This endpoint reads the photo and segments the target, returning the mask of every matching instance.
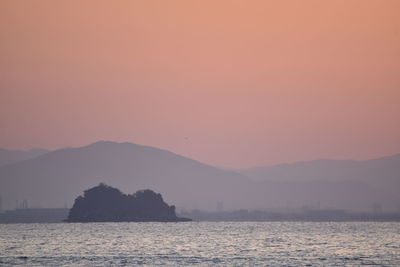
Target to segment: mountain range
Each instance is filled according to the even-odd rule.
[[[27,151],[19,150],[12,150],[0,149],[0,167],[9,164],[37,157],[44,154],[49,152],[48,150],[40,149],[32,149]]]
[[[8,209],[16,207],[18,201],[27,200],[30,206],[53,207],[71,206],[75,198],[84,190],[100,183],[104,183],[120,188],[124,192],[130,194],[140,189],[151,189],[162,193],[166,202],[176,205],[178,209],[194,209],[215,210],[216,208],[229,210],[240,209],[287,210],[304,207],[315,208],[344,209],[354,211],[386,211],[391,212],[400,210],[400,154],[388,157],[363,161],[343,160],[324,160],[301,162],[241,170],[230,170],[222,169],[193,160],[162,149],[130,143],[121,143],[101,141],[89,145],[75,148],[66,148],[54,151],[42,151],[36,155],[18,158],[5,156],[1,149],[0,160],[7,163],[0,165],[0,194],[4,208]]]

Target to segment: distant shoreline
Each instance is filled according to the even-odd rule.
[[[305,210],[293,212],[274,212],[254,210],[239,210],[231,211],[211,212],[195,210],[188,212],[182,212],[178,215],[191,218],[195,221],[229,221],[234,222],[249,221],[253,222],[262,221],[268,222],[281,221],[318,222],[396,222],[400,222],[400,213],[383,213],[351,212],[343,210],[337,210],[311,209],[309,210]]]
[[[285,213],[275,212],[240,210],[230,211],[212,212],[206,211],[194,210],[190,211],[177,213],[177,215],[192,219],[195,222],[400,222],[400,213],[360,213],[337,210],[308,210],[301,212]],[[0,214],[0,224],[25,223],[63,223],[68,215],[69,209],[65,208],[43,208],[31,209],[25,209],[7,210]]]

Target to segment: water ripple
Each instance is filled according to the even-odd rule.
[[[125,266],[139,265],[152,266],[284,266],[357,266],[364,265],[387,266],[400,266],[400,223],[354,223],[254,222],[186,222],[184,223],[130,223],[40,224],[18,224],[0,225],[0,266],[106,266],[110,265]]]

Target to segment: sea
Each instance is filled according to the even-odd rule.
[[[365,266],[400,266],[400,223],[395,222],[223,222],[181,222],[177,223],[85,223],[23,224],[0,224],[0,266],[182,266]]]

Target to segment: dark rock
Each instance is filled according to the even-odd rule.
[[[83,197],[79,196],[70,210],[66,222],[167,222],[190,221],[191,219],[177,217],[175,213],[175,206],[170,206],[164,202],[162,196],[151,190],[141,190],[132,195],[125,195],[120,190],[104,184],[101,184],[85,191]]]

